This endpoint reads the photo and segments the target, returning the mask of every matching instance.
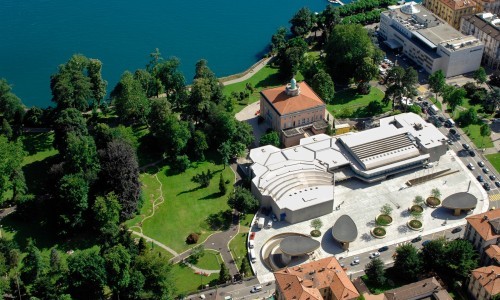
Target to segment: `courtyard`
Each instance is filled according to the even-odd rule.
[[[416,196],[421,196],[425,199],[431,195],[431,190],[437,188],[441,191],[441,201],[452,194],[459,192],[468,192],[477,198],[478,204],[471,214],[482,213],[488,209],[488,198],[486,193],[473,176],[452,151],[448,151],[431,169],[420,169],[399,174],[392,178],[378,183],[368,184],[356,179],[350,179],[336,184],[334,198],[334,211],[320,218],[323,224],[321,228],[322,235],[316,239],[322,244],[308,259],[318,259],[334,255],[338,257],[351,257],[369,251],[373,251],[381,247],[407,241],[420,235],[430,234],[465,224],[465,214],[458,216],[453,216],[453,211],[440,206],[434,209],[424,205],[424,211],[420,219],[423,224],[423,231],[417,231],[410,229],[406,224],[412,218],[408,210],[412,205]],[[274,279],[273,274],[263,263],[261,253],[262,246],[270,239],[279,234],[294,232],[309,235],[312,229],[310,220],[293,224],[282,221],[273,223],[272,229],[258,229],[256,224],[251,228],[251,232],[255,232],[255,252],[258,260],[252,266],[257,275],[260,282],[266,282]],[[349,215],[354,221],[357,227],[358,235],[356,240],[351,243],[348,251],[344,251],[339,243],[332,238],[331,228],[337,219],[343,215]],[[381,239],[373,237],[369,232],[376,227],[375,218],[380,212],[381,207],[388,203],[393,210],[391,214],[394,222],[385,228],[387,233],[385,237]],[[406,181],[446,169],[458,171],[411,187],[406,186]],[[265,215],[267,224],[269,217]],[[255,217],[264,216],[259,214]]]

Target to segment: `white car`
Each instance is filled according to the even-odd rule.
[[[476,168],[471,164],[473,163],[469,163],[467,166],[470,170],[474,170]]]
[[[372,259],[380,256],[380,253],[378,252],[374,252],[370,254],[369,258]]]

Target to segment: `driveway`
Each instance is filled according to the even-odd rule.
[[[252,126],[255,139],[254,142],[254,147],[258,146],[261,136],[264,135],[269,127],[265,122],[258,124],[258,114],[256,114],[260,109],[260,100],[247,106],[241,111],[235,115],[236,119],[240,121],[246,121]]]

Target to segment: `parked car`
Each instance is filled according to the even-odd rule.
[[[475,156],[475,152],[473,150],[469,150],[468,152],[471,157],[474,157]]]
[[[421,243],[423,244],[421,245],[426,246],[430,241],[431,243],[431,240],[427,240]]]
[[[500,181],[495,181],[495,185],[498,187],[500,187]]]
[[[410,241],[413,243],[414,243],[418,242],[422,240],[422,237],[420,236],[418,236]]]
[[[438,116],[438,120],[441,122],[445,122],[446,120],[444,117],[440,116]]]
[[[473,163],[469,163],[467,166],[470,170],[474,170],[476,168],[471,164]]]
[[[489,191],[491,189],[490,185],[486,182],[484,183],[483,184],[483,188],[487,191]]]
[[[272,217],[273,222],[277,222],[278,221],[277,217],[273,212]]]
[[[357,257],[356,256],[352,262],[351,261],[351,266],[358,265],[360,262],[359,258]]]
[[[449,139],[447,142],[450,146],[451,145],[453,144],[453,141]]]
[[[466,143],[462,144],[462,145],[465,150],[469,150],[470,148],[471,147],[467,144]],[[451,133],[451,130],[450,131]]]
[[[379,250],[378,248],[378,252],[383,252],[388,250],[389,249],[388,246],[385,246],[381,247]]]
[[[496,181],[496,176],[492,174],[490,175],[489,176],[490,180],[494,181],[495,179]]]
[[[485,168],[482,169],[482,171],[486,174],[490,173],[489,172],[489,169],[485,167]]]
[[[422,104],[425,106],[428,106],[430,104],[426,101],[425,100]]]
[[[484,182],[484,180],[482,176],[483,175],[479,175],[478,174],[477,179],[479,182]]]
[[[250,292],[252,293],[256,293],[260,291],[262,291],[262,286],[260,285],[256,285],[258,286],[253,286]]]
[[[380,256],[380,253],[378,252],[374,252],[370,254],[369,258],[372,259]]]
[[[452,129],[449,130],[450,134],[455,135],[457,134],[457,131],[456,130],[452,128]]]
[[[485,165],[483,161],[478,161],[477,163],[480,167],[484,167]]]
[[[456,227],[458,228],[454,228],[451,232],[453,233],[457,233],[462,231],[462,227]]]

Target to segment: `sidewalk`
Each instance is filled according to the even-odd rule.
[[[240,73],[241,74],[246,72],[247,73],[238,78],[228,80],[224,80],[224,78],[218,79],[225,85],[229,85],[240,82],[244,81],[250,78],[256,73],[266,66],[273,57],[269,57],[262,60],[256,64],[250,67],[250,69],[244,72]]]

